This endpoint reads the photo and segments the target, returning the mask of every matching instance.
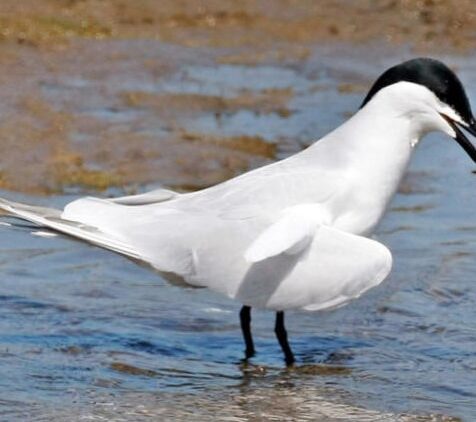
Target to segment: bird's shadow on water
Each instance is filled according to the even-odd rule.
[[[339,377],[344,377],[352,375],[352,368],[342,365],[338,365],[325,363],[305,364],[301,363],[290,366],[284,366],[280,368],[271,366],[256,364],[249,362],[243,362],[238,366],[241,373],[241,377],[238,388],[250,388],[259,387],[263,381],[267,386],[284,387],[291,388],[295,386],[300,386],[304,380],[311,378],[320,377],[324,379]]]
[[[317,363],[329,365],[350,365],[356,354],[358,349],[366,348],[372,345],[368,342],[357,339],[338,337],[308,337],[300,341],[301,345],[299,345],[300,351],[298,355],[299,360],[306,364],[313,364]]]

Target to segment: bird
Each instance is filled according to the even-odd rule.
[[[84,197],[70,202],[61,210],[28,205],[0,198],[0,209],[9,215],[112,251],[147,265],[172,284],[209,288],[241,303],[239,318],[245,346],[244,358],[246,362],[256,354],[251,328],[251,309],[258,308],[275,312],[275,333],[282,350],[286,365],[292,366],[296,360],[288,339],[284,317],[287,310],[321,311],[342,306],[381,283],[392,270],[392,255],[388,248],[372,236],[396,191],[419,141],[429,132],[441,132],[454,139],[476,163],[476,150],[464,132],[476,136],[476,124],[464,87],[454,72],[442,62],[431,58],[419,57],[400,63],[386,70],[371,87],[358,110],[340,126],[298,153],[284,159],[249,171],[218,184],[195,192],[181,193],[163,188],[140,194],[113,198]]]

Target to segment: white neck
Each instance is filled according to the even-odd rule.
[[[334,225],[341,229],[359,234],[366,234],[372,231],[383,215],[388,204],[396,191],[408,165],[413,149],[422,137],[432,129],[425,120],[416,118],[411,112],[405,112],[383,96],[374,99],[341,126],[310,147],[305,153],[319,166],[339,173],[347,179],[345,191],[334,197],[329,205],[334,210],[333,215],[337,215]]]

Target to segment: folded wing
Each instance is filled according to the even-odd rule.
[[[357,297],[369,289],[381,283],[389,274],[392,264],[391,252],[382,244],[374,240],[342,231],[317,222],[318,209],[314,214],[311,206],[305,210],[294,210],[263,232],[246,251],[245,256],[251,264],[234,292],[233,297],[248,305],[278,310],[293,309],[318,310],[340,306]]]
[[[251,306],[276,310],[296,309],[315,310],[325,309],[342,305],[383,281],[390,271],[392,263],[391,254],[385,246],[373,240],[330,227],[322,208],[314,204],[302,204],[286,208],[274,222],[270,216],[257,216],[244,219],[223,218],[214,214],[162,207],[156,209],[150,205],[128,206],[91,198],[86,198],[67,206],[64,212],[0,200],[0,208],[15,216],[148,263],[159,271],[174,274],[188,284],[207,287]]]
[[[282,216],[262,233],[257,238],[245,252],[245,259],[252,264],[284,253],[292,255],[300,252],[306,248],[310,243],[316,231],[317,227],[323,223],[327,218],[326,214],[322,207],[318,204],[302,204],[285,209],[282,213]]]

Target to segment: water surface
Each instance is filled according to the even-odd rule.
[[[242,364],[243,348],[237,315],[240,305],[208,291],[173,287],[150,271],[112,253],[64,238],[31,236],[29,226],[0,227],[0,415],[1,419],[70,420],[147,420],[153,417],[163,420],[315,420],[319,417],[331,420],[473,420],[476,416],[476,287],[475,283],[476,227],[473,165],[457,144],[440,136],[430,136],[420,145],[404,182],[376,236],[392,250],[395,262],[392,274],[383,284],[347,307],[324,313],[288,312],[287,327],[299,365],[286,370],[273,331],[273,315],[269,312],[253,311],[253,330],[258,353],[249,365]],[[217,136],[258,136],[277,145],[276,159],[297,151],[339,124],[360,105],[363,87],[388,65],[410,55],[405,50],[397,57],[345,50],[345,54],[338,47],[318,48],[301,67],[273,64],[252,66],[204,63],[180,67],[156,83],[137,80],[132,72],[126,81],[111,78],[108,92],[120,86],[152,93],[176,93],[232,97],[245,90],[292,89],[293,95],[287,104],[290,114],[252,112],[246,109],[232,110],[219,117],[205,113],[184,114],[179,124],[191,132]],[[106,105],[82,110],[97,120],[125,126],[140,120],[137,130],[142,133],[162,133],[164,128],[150,110],[111,110]],[[465,58],[445,57],[468,86],[471,99],[476,103],[476,61]],[[76,198],[77,188],[71,193],[37,197],[3,191],[2,195],[14,200],[59,207]],[[45,94],[53,105],[60,106],[68,89],[89,89],[94,80],[71,80],[64,89],[44,85]],[[143,45],[139,42],[118,42],[125,50]],[[160,185],[175,180],[173,174],[169,180],[156,180]],[[144,184],[137,187],[142,191],[152,185]],[[260,164],[250,159],[248,167]]]

